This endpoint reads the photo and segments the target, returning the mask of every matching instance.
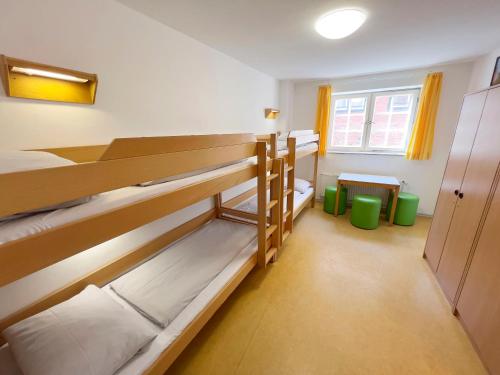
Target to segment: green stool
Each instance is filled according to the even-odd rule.
[[[416,218],[419,201],[419,197],[413,194],[408,193],[404,192],[399,192],[398,199],[394,219],[394,224],[405,226],[409,226],[414,225]],[[391,209],[392,207],[393,195],[392,191],[389,196],[386,215],[387,220],[389,220]]]
[[[325,188],[324,201],[324,211],[328,213],[333,214],[336,200],[337,186],[328,186]],[[338,214],[342,215],[346,213],[347,193],[347,188],[343,187],[340,194],[339,201],[339,205]]]
[[[380,197],[369,195],[360,194],[354,196],[352,204],[351,219],[351,224],[359,228],[366,229],[375,229],[378,227],[381,208],[382,203]]]

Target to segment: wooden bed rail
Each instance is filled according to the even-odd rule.
[[[117,140],[118,147],[117,152],[113,152],[113,142],[102,156],[112,158],[122,155],[122,158],[103,161],[92,162],[69,166],[0,174],[0,217],[45,207],[67,201],[148,181],[195,171],[201,169],[238,161],[256,155],[256,142],[247,142],[251,137],[245,135],[238,139],[236,135],[231,135],[225,145],[220,140],[217,147],[208,148],[211,136],[200,136],[204,142],[200,141],[197,136],[191,136],[174,146],[172,152],[160,153],[138,156],[138,149],[150,141],[146,138],[135,139],[134,142],[126,140],[127,145],[137,143],[137,147],[131,147],[130,152],[132,156],[125,158],[121,147],[124,140]],[[171,145],[170,137],[162,137],[164,141]],[[194,146],[198,147],[191,150],[187,149]]]
[[[270,139],[271,133],[267,134],[262,134],[256,135],[257,142],[258,141],[262,141],[268,143],[270,142]]]
[[[236,145],[247,143],[255,143],[257,139],[255,135],[247,133],[241,134],[224,134],[202,135],[186,135],[174,136],[152,137],[128,138],[120,138],[114,139],[99,160],[103,161],[142,156],[158,154],[198,150]]]

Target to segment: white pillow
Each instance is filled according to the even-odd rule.
[[[72,161],[47,152],[35,151],[0,151],[0,174],[39,169],[72,165],[77,164]],[[12,215],[5,217],[0,217],[0,222],[6,220],[19,218],[30,214],[47,211],[58,210],[56,209],[66,208],[88,202],[91,198],[90,196],[84,197],[54,205]]]
[[[128,361],[144,346],[157,335],[147,321],[134,312],[127,310],[103,291],[91,284],[84,291],[70,299],[43,312],[19,322],[3,331],[3,335],[6,339],[17,363],[24,375],[87,374],[112,375]]]
[[[299,192],[302,194],[306,193],[309,189],[312,186],[310,182],[299,178],[295,178],[295,181],[294,190]]]

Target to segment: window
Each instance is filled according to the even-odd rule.
[[[369,152],[404,152],[411,132],[420,92],[420,88],[407,90],[390,90],[367,92],[345,95],[334,95],[332,102],[332,116],[330,132],[330,149],[336,151]]]

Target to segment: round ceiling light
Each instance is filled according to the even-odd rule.
[[[350,9],[343,9],[337,10],[325,14],[318,19],[315,25],[315,28],[318,33],[324,37],[330,39],[340,39],[350,35],[360,28],[366,19],[366,14],[360,10]]]

